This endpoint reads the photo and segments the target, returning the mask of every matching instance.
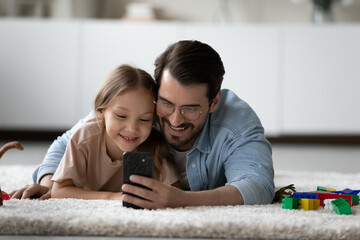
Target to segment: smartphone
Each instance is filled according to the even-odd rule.
[[[154,161],[152,155],[148,152],[125,152],[123,156],[123,184],[129,184],[140,187],[148,189],[148,188],[142,185],[131,182],[129,178],[133,174],[147,177],[152,178],[153,176],[153,169]],[[137,209],[142,209],[142,208],[133,204],[123,201],[123,206],[125,207],[129,207]],[[132,194],[124,192],[122,192],[139,198],[142,198]]]

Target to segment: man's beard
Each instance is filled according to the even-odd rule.
[[[188,150],[194,146],[192,145],[191,147],[185,146],[188,144],[192,142],[193,144],[197,141],[196,140],[200,134],[202,128],[198,129],[196,129],[195,128],[193,124],[189,123],[186,123],[176,127],[182,127],[193,130],[195,129],[195,130],[195,132],[192,132],[189,137],[185,137],[187,138],[181,140],[180,137],[171,135],[170,133],[164,134],[168,143],[174,148],[177,150],[181,151],[185,151]],[[164,117],[160,120],[162,121],[163,129],[162,129],[164,133],[165,124],[166,125],[171,126],[170,122],[165,118]],[[189,149],[184,150],[184,147],[188,147]]]

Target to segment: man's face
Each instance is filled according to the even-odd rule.
[[[157,116],[158,114],[160,125],[169,144],[170,144],[176,149],[180,151],[186,151],[191,149],[199,136],[208,116],[209,112],[216,110],[209,107],[209,101],[207,97],[207,84],[195,84],[187,86],[181,85],[170,73],[166,68],[162,73],[161,84],[158,93]],[[170,109],[167,114],[161,111],[161,105]],[[172,108],[175,107],[174,112],[170,113]],[[187,119],[187,116],[191,116],[192,119]]]

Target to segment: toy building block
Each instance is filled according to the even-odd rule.
[[[299,199],[291,198],[283,198],[282,201],[283,205],[282,206],[283,209],[291,209],[289,210],[295,209],[299,209]]]
[[[359,205],[359,195],[349,195],[345,194],[343,195],[351,196],[352,197],[352,201],[353,205]]]
[[[331,204],[333,208],[334,212],[340,215],[351,215],[352,213],[350,205],[345,199],[339,198],[338,199],[331,201]]]
[[[341,191],[332,191],[332,193],[341,194],[352,195],[356,195],[360,193],[360,190],[354,190],[347,188]]]
[[[352,196],[340,194],[329,193],[323,192],[317,192],[317,199],[320,199],[320,206],[324,206],[323,201],[326,199],[335,199],[342,198],[348,200],[350,206],[353,206]]]
[[[293,193],[293,198],[306,199],[317,199],[317,195],[319,195],[315,192],[297,192]]]
[[[333,200],[337,200],[335,199],[326,199],[323,201],[324,205],[324,210],[327,212],[334,212],[333,207],[331,203]]]
[[[21,144],[21,143],[17,141],[15,141],[7,143],[0,148],[0,158],[2,157],[4,153],[10,149],[15,148],[21,150],[23,150],[24,149]],[[4,205],[3,204],[3,200],[8,200],[10,199],[8,195],[5,192],[1,191],[1,186],[0,189],[0,206]]]
[[[1,191],[1,187],[0,189],[0,206],[3,205],[3,200],[10,200],[10,196],[6,193],[7,192]]]
[[[296,190],[293,183],[289,185],[281,188],[275,192],[275,196],[273,200],[273,203],[281,203],[283,198],[291,198],[293,193],[297,191]]]
[[[317,189],[317,191],[332,192],[337,190],[335,189],[326,187],[318,186]]]
[[[10,149],[15,148],[21,150],[23,150],[24,149],[20,143],[21,142],[15,141],[13,142],[6,143],[6,144],[1,147],[0,152],[0,158],[2,157],[4,153]]]
[[[320,206],[320,200],[318,199],[300,199],[300,208],[306,210],[318,210]]]

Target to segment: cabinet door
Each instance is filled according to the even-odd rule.
[[[187,39],[195,39],[206,43],[213,47],[220,55],[224,63],[226,74],[225,72],[222,88],[227,88],[235,92],[239,97],[247,102],[255,111],[258,115],[265,129],[266,135],[277,135],[280,129],[279,124],[279,102],[280,98],[279,87],[278,37],[278,28],[255,26],[227,25],[199,24],[197,25],[185,25],[180,38]]]
[[[79,45],[77,24],[34,20],[0,20],[0,27],[0,109],[0,128],[5,129],[66,129],[73,125],[79,117],[77,95],[79,90],[78,79],[78,52]]]
[[[176,41],[178,25],[173,23],[143,23],[110,21],[102,21],[100,22],[88,22],[84,23],[84,38],[83,61],[83,74],[82,87],[83,95],[82,110],[83,114],[88,113],[93,107],[93,102],[100,83],[103,81],[114,68],[122,64],[128,64],[146,70],[149,74],[153,76],[155,59],[160,54],[172,43]]]
[[[283,121],[284,131],[289,134],[360,134],[360,117],[359,104],[360,82],[360,28],[357,26],[325,26],[323,27],[300,27],[284,30],[283,41],[283,69],[284,73],[283,86],[283,109],[284,117]]]

